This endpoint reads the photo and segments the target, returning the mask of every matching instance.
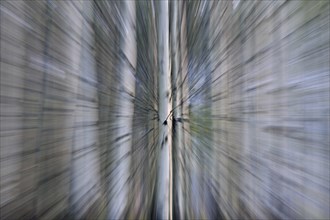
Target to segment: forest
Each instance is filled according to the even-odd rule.
[[[0,0],[1,47],[0,114],[1,161],[0,174],[0,219],[23,219],[202,219],[329,219],[330,187],[329,167],[330,163],[330,105],[330,1],[324,0],[126,0]]]

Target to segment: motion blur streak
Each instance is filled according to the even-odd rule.
[[[10,219],[236,219],[329,219],[329,152],[329,98],[330,0],[241,0],[207,1],[189,0],[185,1],[147,0],[132,1],[70,0],[0,0],[1,18],[1,128],[0,219]]]

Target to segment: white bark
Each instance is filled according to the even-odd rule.
[[[183,173],[184,171],[182,166],[183,162],[183,158],[182,151],[183,153],[182,126],[182,122],[181,118],[182,112],[182,105],[180,104],[182,100],[181,84],[182,80],[182,74],[179,73],[180,61],[180,55],[179,44],[180,38],[179,34],[180,28],[180,16],[179,12],[181,12],[181,2],[173,1],[171,5],[172,12],[171,21],[171,53],[172,65],[171,63],[172,71],[172,80],[173,92],[172,96],[173,110],[173,115],[175,119],[174,124],[173,133],[173,146],[172,144],[174,158],[175,162],[173,172],[174,196],[173,200],[175,201],[174,206],[177,212],[175,217],[180,219],[184,219],[184,213],[183,209],[184,205],[183,200]]]
[[[171,110],[170,91],[170,82],[169,43],[169,1],[159,1],[158,30],[158,55],[159,77],[159,142],[160,150],[157,191],[157,217],[161,219],[171,219],[171,181],[171,148],[170,119],[167,117]]]
[[[113,184],[112,192],[110,195],[109,219],[117,219],[124,218],[125,210],[129,203],[129,191],[130,187],[129,184],[131,151],[132,139],[132,128],[134,108],[133,99],[135,95],[135,79],[136,55],[135,21],[136,23],[135,5],[135,1],[123,1],[123,16],[121,43],[121,50],[122,54],[119,71],[120,71],[120,91],[117,104],[118,106],[118,117],[117,124],[118,126],[116,130],[114,147],[115,149],[116,158],[114,162],[114,169],[112,177],[110,177]]]
[[[185,208],[184,219],[191,219],[190,210],[191,205],[190,196],[190,182],[189,178],[190,172],[190,161],[191,149],[190,128],[188,120],[189,120],[189,101],[187,98],[189,94],[189,88],[187,76],[188,72],[188,64],[187,33],[187,2],[183,2],[182,9],[182,14],[183,12],[181,25],[180,48],[180,53],[181,59],[180,63],[181,67],[181,83],[179,88],[180,92],[178,95],[180,99],[180,103],[181,107],[179,108],[181,112],[180,115],[182,123],[180,123],[180,131],[182,131],[182,141],[184,144],[183,149],[184,167],[185,171],[184,176],[184,186],[185,194],[184,202]]]

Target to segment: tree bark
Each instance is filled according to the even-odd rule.
[[[124,19],[121,24],[122,29],[121,36],[119,71],[120,80],[119,87],[119,96],[117,100],[118,111],[117,114],[117,128],[115,134],[115,138],[114,149],[116,156],[112,178],[113,186],[110,196],[109,218],[116,219],[125,218],[126,210],[129,204],[129,194],[130,184],[129,180],[130,174],[131,150],[132,142],[132,128],[134,108],[135,86],[136,51],[136,38],[135,21],[136,23],[135,5],[135,1],[123,1],[123,17]]]
[[[158,173],[157,194],[157,218],[162,219],[172,219],[171,210],[171,196],[172,192],[171,187],[172,182],[171,177],[171,170],[172,166],[171,159],[171,127],[169,114],[171,110],[170,90],[170,71],[169,48],[169,1],[160,1],[158,7],[159,7],[158,24],[158,56],[159,78],[159,110],[158,108],[159,116],[159,144],[160,148],[159,163]]]
[[[171,57],[172,61],[171,64],[172,70],[171,79],[172,86],[173,120],[172,138],[173,142],[172,144],[173,160],[173,203],[173,218],[177,219],[184,219],[184,209],[183,196],[184,198],[183,189],[184,191],[183,182],[183,172],[184,174],[183,165],[183,140],[182,117],[182,104],[181,106],[182,98],[181,84],[182,82],[182,72],[179,71],[181,67],[180,64],[181,59],[180,46],[180,37],[181,21],[180,16],[182,12],[181,8],[182,4],[174,0],[171,4]]]

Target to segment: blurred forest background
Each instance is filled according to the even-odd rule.
[[[1,135],[0,215],[2,219],[329,219],[329,47],[329,0],[285,0],[167,1],[145,0],[141,1],[55,0],[1,0],[1,108]]]

